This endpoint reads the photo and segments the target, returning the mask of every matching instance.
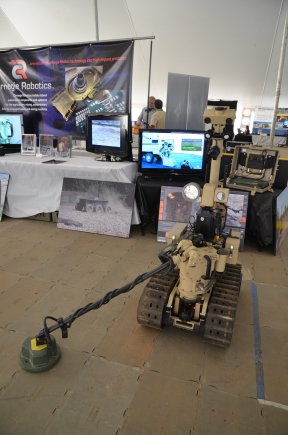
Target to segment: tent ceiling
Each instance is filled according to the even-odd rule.
[[[287,0],[208,0],[204,2],[197,0],[181,0],[177,1],[165,0],[147,0],[143,2],[139,0],[98,0],[99,38],[103,40],[154,35],[151,83],[151,93],[166,101],[168,72],[205,76],[210,78],[209,99],[237,99],[242,106],[273,105],[284,20]],[[41,0],[0,0],[1,13],[0,22],[1,47],[25,45],[45,45],[61,43],[92,41],[96,39],[94,0],[52,0],[48,2]],[[150,43],[149,41],[136,41],[133,80],[133,104],[140,107],[146,101]],[[280,104],[287,107],[288,72],[285,65]],[[274,35],[281,6],[283,6],[267,76],[265,89],[262,93]]]

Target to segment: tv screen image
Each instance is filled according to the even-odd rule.
[[[4,146],[5,152],[21,151],[22,137],[23,132],[24,134],[23,125],[23,114],[14,114],[2,113],[0,116],[0,145]]]
[[[205,136],[203,132],[176,130],[141,130],[139,140],[139,170],[142,172],[159,172],[163,171],[183,173],[190,173],[194,171],[199,172],[203,170],[203,165],[205,146]]]
[[[121,124],[120,119],[92,119],[92,146],[97,146],[113,147],[120,148],[121,142]]]
[[[95,114],[87,116],[87,133],[86,150],[90,152],[108,157],[114,156],[120,158],[124,158],[129,156],[129,146],[131,149],[131,143],[129,140],[131,133],[130,118],[128,114]]]

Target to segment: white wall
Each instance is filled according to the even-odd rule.
[[[257,105],[273,106],[284,19],[288,0],[189,0],[98,0],[99,34],[101,40],[154,35],[151,86],[150,93],[166,102],[168,72],[205,76],[210,78],[209,99],[238,99],[239,114],[243,107],[253,107]],[[22,46],[22,39],[29,45],[46,45],[58,43],[92,41],[96,39],[94,0],[0,0],[0,6],[15,27],[15,32],[7,31],[7,27],[3,26],[3,13],[0,17],[0,47]],[[134,118],[147,99],[147,89],[150,41],[135,41],[135,50],[132,99]],[[280,102],[280,107],[288,107],[288,55],[285,64]],[[282,11],[265,87],[262,93],[278,17],[281,6]]]
[[[1,47],[5,47],[10,46],[12,40],[15,46],[20,46],[27,45],[27,41],[23,38],[17,30],[13,23],[8,17],[2,9],[0,9],[0,41],[1,41],[0,45]]]

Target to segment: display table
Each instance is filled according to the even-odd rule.
[[[56,164],[42,163],[53,159],[48,157],[24,156],[20,154],[11,154],[0,157],[0,172],[10,174],[8,188],[4,210],[4,214],[10,217],[17,218],[29,217],[41,213],[47,213],[59,210],[63,178],[74,178],[117,182],[136,183],[137,173],[137,163],[133,162],[115,162],[97,161],[92,154],[87,153],[83,156],[76,156],[69,159],[62,158],[55,158],[55,160],[63,160],[63,163]],[[132,219],[132,224],[139,224],[140,221],[136,203],[134,204]]]

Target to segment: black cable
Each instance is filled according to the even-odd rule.
[[[44,328],[43,330],[46,342],[48,343],[46,344],[51,344],[51,340],[49,332],[49,329],[47,325],[47,319],[54,320],[56,322],[57,322],[57,318],[55,318],[51,316],[46,316],[44,319]]]
[[[222,204],[225,210],[224,222],[222,230],[222,233],[226,225],[228,210],[228,206],[226,204]]]
[[[50,333],[58,329],[61,329],[63,338],[66,338],[68,335],[67,329],[71,327],[72,324],[76,319],[92,310],[98,309],[103,305],[108,303],[113,298],[121,294],[126,293],[130,291],[137,285],[141,283],[156,274],[160,272],[168,272],[174,268],[174,264],[172,258],[169,258],[167,261],[151,271],[137,276],[134,280],[127,284],[122,287],[114,289],[115,290],[109,292],[102,298],[95,302],[90,303],[83,307],[78,309],[72,314],[65,319],[61,318],[57,319],[53,317],[47,316],[44,319],[44,328],[37,334],[36,338],[37,344],[42,344],[46,343],[49,345],[51,342]],[[54,320],[56,323],[48,327],[47,324],[47,319]]]

